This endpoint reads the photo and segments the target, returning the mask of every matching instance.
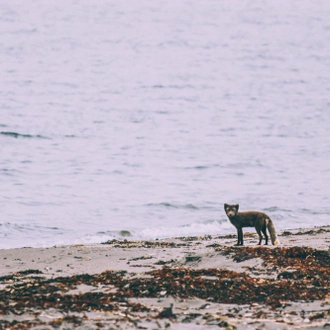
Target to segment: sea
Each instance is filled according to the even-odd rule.
[[[100,243],[112,239],[151,239],[188,236],[235,234],[236,230],[229,222],[224,211],[224,203],[238,203],[241,210],[259,210],[268,213],[278,230],[330,225],[330,2],[326,0],[255,0],[225,1],[124,0],[48,0],[12,0],[0,2],[0,248],[33,247],[47,247],[56,245]]]

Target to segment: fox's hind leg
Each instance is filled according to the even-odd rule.
[[[259,236],[259,240],[258,245],[261,245],[262,239],[263,238],[261,232],[260,228],[257,227],[256,230]]]
[[[260,225],[262,226],[257,225],[256,228],[256,230],[259,236],[259,241],[258,245],[261,245],[263,237],[262,234],[263,232],[265,239],[265,245],[268,245],[268,236],[266,230],[266,224],[264,225]]]
[[[268,245],[268,237],[266,229],[266,227],[265,225],[262,229],[262,231],[265,237],[265,245]]]

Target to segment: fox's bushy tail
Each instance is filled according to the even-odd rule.
[[[268,219],[267,227],[271,238],[272,244],[275,245],[279,244],[279,240],[278,240],[275,228],[273,223],[271,219]]]

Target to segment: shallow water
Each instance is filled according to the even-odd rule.
[[[41,1],[27,2],[16,0],[0,5],[1,62],[0,171],[1,188],[0,201],[0,247],[41,246],[105,241],[129,232],[132,238],[152,238],[172,236],[235,233],[235,229],[227,222],[222,203],[240,203],[241,210],[258,209],[268,213],[278,229],[315,226],[329,224],[330,139],[328,134],[330,118],[330,5],[327,1],[253,2],[248,1],[230,2],[209,1],[203,4],[191,1],[177,3],[169,1],[98,1],[97,5],[88,1]]]

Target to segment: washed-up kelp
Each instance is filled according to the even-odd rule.
[[[187,246],[189,246],[189,243],[180,243],[161,241],[145,241],[125,240],[127,239],[123,240],[112,239],[102,243],[103,244],[111,245],[115,248],[156,248],[160,247],[165,248],[177,248]]]
[[[0,292],[0,315],[16,314],[21,315],[27,312],[39,311],[52,309],[66,313],[71,312],[81,313],[94,311],[111,312],[120,312],[124,305],[126,313],[149,311],[145,305],[130,301],[131,298],[157,298],[169,296],[182,299],[193,298],[199,298],[212,303],[239,304],[263,304],[276,308],[288,302],[321,300],[330,298],[330,259],[329,252],[303,247],[280,248],[250,247],[218,247],[214,249],[239,263],[252,258],[261,258],[263,262],[261,268],[247,267],[246,272],[238,272],[222,269],[195,269],[183,267],[166,267],[140,274],[123,271],[107,271],[99,274],[91,275],[86,274],[73,276],[48,279],[39,274],[33,277],[33,271],[4,277],[0,279],[4,288]],[[152,317],[161,318],[165,315],[173,315],[172,310],[162,313],[157,313]],[[80,291],[76,289],[81,285],[91,289]],[[79,318],[73,321],[80,322]],[[328,312],[324,311],[323,316]]]

